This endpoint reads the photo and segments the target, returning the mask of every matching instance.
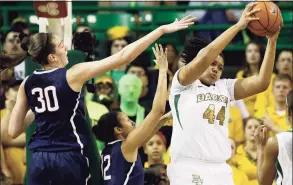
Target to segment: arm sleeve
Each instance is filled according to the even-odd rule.
[[[191,86],[191,84],[186,86],[184,86],[181,84],[180,83],[178,79],[178,75],[180,70],[180,68],[175,74],[172,81],[172,85],[170,91],[171,94],[178,94],[186,90],[187,89]]]
[[[243,101],[243,99],[239,100],[236,100],[235,103],[236,107],[237,106],[241,113],[242,119],[248,118],[250,116],[248,111],[247,110],[245,105]]]
[[[238,80],[236,79],[224,79],[224,83],[226,84],[227,89],[230,96],[230,101],[231,101],[235,100],[234,95],[234,93],[235,89],[234,91],[235,82]]]

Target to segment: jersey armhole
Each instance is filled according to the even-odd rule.
[[[182,85],[179,81],[178,76],[179,78],[179,72],[180,72],[182,68],[180,68],[180,70],[179,68],[175,74],[174,74],[170,90],[170,94],[175,94],[173,95],[179,94],[184,91],[188,88],[192,86],[193,83],[190,84],[185,86],[186,85]]]
[[[83,85],[80,90],[81,91],[76,91],[72,89],[68,82],[67,77],[68,70],[64,68],[65,72],[66,70],[65,77],[65,82],[67,83],[64,83],[68,85],[66,86],[73,92],[78,94],[79,93],[82,91]]]
[[[27,89],[26,87],[28,78],[30,77],[30,75],[26,77],[25,78],[23,81],[24,85],[23,83],[24,91],[27,99],[28,95],[26,88]]]
[[[122,141],[120,148],[121,153],[125,161],[131,164],[136,162],[138,157],[138,150],[137,148],[137,152],[135,161],[132,162],[127,160],[124,155],[123,150],[122,152],[122,147],[124,143],[124,141]]]

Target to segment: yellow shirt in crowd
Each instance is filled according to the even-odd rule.
[[[256,95],[252,95],[254,96],[250,96],[244,99],[243,100],[247,110],[251,116],[252,115],[254,114],[255,104],[256,99]],[[238,79],[243,79],[244,72],[245,71],[241,70],[237,72],[236,77]]]
[[[25,150],[24,148],[16,147],[7,147],[3,146],[4,156],[5,154],[5,160],[8,167],[12,175],[12,183],[15,184],[23,184],[26,170],[26,166],[24,163]],[[2,120],[4,116],[6,111],[7,110],[3,109],[0,111],[1,113],[1,118]]]
[[[267,90],[263,92],[258,94],[256,98],[255,107],[256,112],[260,112],[260,113],[264,114],[265,112],[266,107],[273,106],[275,106],[275,101],[273,93],[273,82],[276,76],[277,75],[273,73],[272,75],[270,84]]]
[[[270,106],[265,109],[265,111],[259,110],[255,115],[255,117],[260,118],[261,118],[267,114],[272,120],[275,125],[276,123],[276,126],[285,131],[288,130],[292,129],[291,128],[290,124],[288,123],[287,116],[286,114],[280,115],[279,116],[276,110],[275,106]],[[274,133],[270,131],[269,134],[269,136],[275,136],[275,133]]]
[[[257,182],[257,166],[256,161],[252,160],[247,154],[244,149],[244,145],[239,145],[237,148],[236,152],[236,156],[234,157],[234,161],[235,165],[238,169],[246,174],[248,178],[249,182],[249,184],[252,183],[254,184],[256,179]]]
[[[255,114],[255,111],[262,110],[263,110],[268,106],[274,105],[274,98],[272,92],[273,86],[273,82],[276,75],[274,74],[272,74],[270,84],[267,90],[262,93],[248,97],[244,99],[243,100],[247,109],[247,110],[251,116]],[[243,79],[244,71],[242,70],[238,72],[237,71],[236,78],[241,79]]]
[[[232,165],[230,165],[232,169],[233,179],[235,185],[247,185],[249,182],[247,175],[243,172],[239,170],[236,166]]]
[[[240,143],[244,141],[244,130],[242,118],[240,110],[235,106],[234,105],[230,105],[230,118],[228,126],[229,133],[229,137],[235,141],[236,143]]]

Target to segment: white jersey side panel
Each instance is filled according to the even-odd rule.
[[[281,133],[276,135],[278,142],[278,155],[276,165],[278,176],[276,183],[278,185],[292,185],[292,130],[290,131]]]
[[[188,86],[182,86],[178,80],[178,71],[174,76],[170,93],[169,101],[173,117],[173,129],[170,153],[171,155],[171,160],[174,161],[179,158],[193,158],[198,160],[217,161],[225,161],[231,157],[231,147],[228,138],[229,105],[229,101],[234,100],[234,89],[235,79],[222,79],[217,81],[214,86],[206,86],[197,80],[192,84]]]

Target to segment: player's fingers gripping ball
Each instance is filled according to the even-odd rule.
[[[254,7],[253,5],[252,11],[255,9],[259,9],[261,10],[253,14],[253,17],[257,17],[260,19],[256,21],[251,21],[248,25],[248,29],[256,35],[260,36],[264,36],[275,33],[282,25],[282,17],[281,12],[278,6],[274,3],[269,1],[263,2],[264,1],[259,1]]]

